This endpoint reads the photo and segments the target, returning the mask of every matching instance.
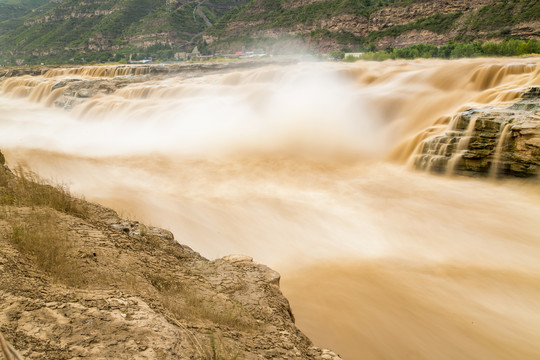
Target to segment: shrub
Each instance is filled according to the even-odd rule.
[[[520,56],[530,54],[536,54],[540,53],[540,41],[535,39],[525,40],[509,39],[499,43],[489,42],[483,44],[482,42],[468,43],[452,43],[440,46],[421,44],[414,45],[397,49],[388,47],[387,51],[368,52],[362,56],[362,60],[371,60],[378,61],[385,60],[389,58],[397,59],[434,58],[456,58],[486,56]]]
[[[392,54],[385,51],[379,50],[381,51],[374,52],[370,52],[363,54],[361,58],[362,60],[379,61],[383,61],[392,58]]]
[[[329,56],[335,60],[342,60],[344,58],[345,54],[343,51],[336,50],[332,50],[329,55],[331,55]]]

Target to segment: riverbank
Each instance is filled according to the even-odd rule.
[[[17,177],[6,167],[0,166],[0,270],[2,274],[0,310],[0,332],[25,359],[113,358],[122,359],[339,359],[331,351],[318,349],[296,328],[289,303],[279,290],[280,275],[266,266],[255,263],[247,256],[235,255],[209,261],[188,247],[176,242],[171,232],[120,218],[113,210],[72,197],[66,189],[38,183],[31,174],[21,173]]]
[[[539,289],[540,228],[540,201],[537,177],[496,179],[456,176],[476,163],[457,161],[461,153],[453,151],[444,156],[456,160],[455,172],[437,176],[414,168],[422,140],[447,134],[461,144],[445,149],[462,150],[474,122],[477,132],[469,143],[486,147],[475,155],[497,153],[502,173],[507,172],[507,147],[495,145],[509,134],[516,135],[516,146],[534,145],[537,135],[523,127],[538,110],[529,111],[529,101],[522,95],[540,85],[538,58],[484,58],[480,59],[331,63],[317,62],[239,70],[171,76],[123,75],[101,77],[95,68],[80,68],[77,75],[64,73],[3,79],[0,100],[0,145],[12,169],[20,165],[58,183],[67,183],[72,191],[139,222],[171,230],[178,241],[201,253],[205,258],[218,260],[229,254],[246,254],[281,273],[281,289],[291,304],[297,325],[317,346],[332,349],[345,359],[401,359],[410,355],[423,360],[486,359],[538,359]],[[499,130],[507,113],[514,118],[503,137]],[[62,105],[62,96],[73,99],[72,107]],[[434,145],[425,150],[444,151]],[[122,80],[129,84],[117,89]],[[92,96],[91,89],[101,90]]]

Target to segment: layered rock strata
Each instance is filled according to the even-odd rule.
[[[414,158],[414,164],[416,168],[437,173],[457,174],[473,176],[494,177],[534,177],[540,175],[540,87],[532,87],[525,92],[520,100],[508,107],[500,108],[470,109],[455,116],[444,133],[430,137],[421,143],[418,152]]]

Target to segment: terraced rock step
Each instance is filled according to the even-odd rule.
[[[0,79],[27,75],[31,76],[50,75],[50,77],[57,75],[83,75],[99,77],[109,77],[139,75],[161,75],[176,74],[186,72],[203,72],[253,68],[271,65],[287,65],[296,63],[297,60],[290,58],[280,58],[272,59],[266,59],[220,62],[180,63],[141,65],[120,65],[86,66],[52,67],[49,66],[37,67],[24,67],[0,69]]]
[[[472,176],[497,177],[531,177],[538,176],[540,172],[540,87],[533,87],[524,92],[521,100],[506,108],[470,109],[455,116],[450,123],[447,129],[442,133],[429,138],[424,141],[414,159],[414,166],[419,169],[437,173],[456,174]]]

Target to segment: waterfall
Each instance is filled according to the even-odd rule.
[[[511,129],[511,123],[501,123],[502,130],[500,131],[500,135],[498,139],[493,158],[489,172],[489,176],[494,178],[498,176],[501,164],[501,157],[503,146],[506,144],[509,133]]]
[[[10,166],[23,165],[44,177],[68,185],[72,192],[117,210],[121,215],[172,230],[176,239],[211,259],[234,253],[245,253],[281,272],[284,293],[289,299],[299,327],[320,347],[330,347],[346,359],[540,359],[538,336],[540,325],[540,194],[537,180],[493,182],[454,176],[435,176],[424,171],[412,171],[408,164],[436,173],[493,175],[506,169],[505,153],[513,144],[534,154],[537,129],[521,116],[530,112],[526,99],[511,107],[527,89],[540,85],[540,60],[536,58],[391,61],[347,64],[314,63],[153,77],[148,67],[85,67],[52,70],[33,76],[5,78],[0,82],[0,146]]]

